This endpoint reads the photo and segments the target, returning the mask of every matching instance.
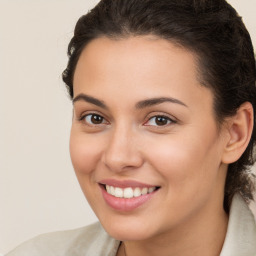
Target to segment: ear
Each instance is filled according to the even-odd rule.
[[[239,159],[249,144],[252,133],[254,120],[253,119],[254,115],[253,114],[253,108],[250,102],[245,102],[240,106],[235,115],[228,119],[227,129],[228,135],[227,144],[226,142],[222,158],[222,162],[228,164],[235,162]]]

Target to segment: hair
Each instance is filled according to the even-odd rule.
[[[172,42],[193,52],[197,58],[198,69],[201,84],[212,91],[214,96],[214,111],[218,125],[222,124],[225,119],[235,114],[243,102],[250,102],[256,111],[256,72],[253,48],[250,36],[244,24],[234,8],[224,0],[105,0],[101,0],[93,9],[79,19],[76,25],[73,37],[68,45],[68,64],[62,75],[71,98],[73,98],[73,78],[77,62],[82,51],[88,43],[97,38],[104,37],[112,39],[122,39],[134,36],[152,35]],[[242,156],[235,162],[229,165],[226,179],[224,201],[224,209],[228,212],[233,195],[238,191],[248,202],[252,199],[255,186],[253,175],[248,169],[254,162],[253,148],[256,140],[255,115],[254,110],[254,128],[249,144]]]

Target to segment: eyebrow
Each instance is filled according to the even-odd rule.
[[[91,96],[90,96],[82,93],[78,95],[72,100],[73,104],[78,101],[84,101],[95,105],[100,107],[104,109],[108,109],[108,108],[104,102],[104,101],[99,100]]]
[[[187,107],[189,107],[186,104],[179,100],[174,98],[168,97],[161,97],[157,98],[153,98],[140,101],[136,104],[136,108],[139,109],[145,108],[148,107],[159,104],[166,102],[169,102],[181,105]]]
[[[157,98],[153,98],[140,101],[136,103],[135,107],[138,109],[140,109],[163,103],[165,102],[169,102],[181,105],[187,107],[188,107],[186,104],[179,100],[171,97],[161,97]],[[102,101],[91,96],[82,93],[78,95],[72,100],[73,104],[78,101],[84,101],[95,105],[100,107],[104,109],[108,109],[107,105]]]

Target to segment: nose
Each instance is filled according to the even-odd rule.
[[[108,139],[103,156],[103,162],[110,170],[115,172],[119,172],[136,169],[143,165],[143,157],[139,147],[138,137],[136,133],[126,127],[116,127],[109,135]]]

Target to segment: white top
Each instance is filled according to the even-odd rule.
[[[24,243],[6,255],[7,256],[116,256],[116,255],[120,242],[110,237],[103,229],[99,222],[89,226],[74,230],[55,232],[42,235]],[[230,212],[227,234],[225,239],[223,248],[220,256],[256,256],[256,225],[254,217],[247,205],[240,195],[236,194],[233,199]]]

